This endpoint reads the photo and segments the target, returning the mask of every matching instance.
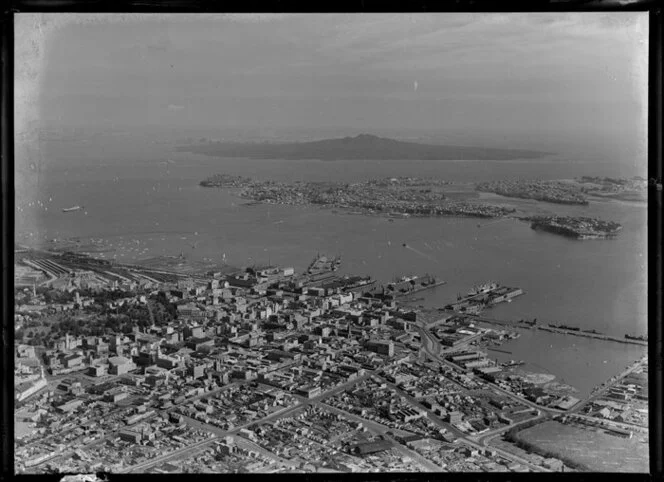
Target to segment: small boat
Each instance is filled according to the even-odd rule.
[[[77,211],[83,209],[82,207],[77,205],[69,208],[63,208],[62,211],[65,212],[70,212]]]

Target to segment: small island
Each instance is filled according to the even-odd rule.
[[[259,181],[244,177],[221,174],[210,177],[199,184],[205,187],[240,188],[239,197],[265,203],[295,205],[316,205],[355,210],[365,214],[376,214],[416,216],[440,216],[447,215],[489,218],[505,216],[515,212],[515,208],[450,200],[440,188],[450,183],[446,181],[404,177],[398,177],[365,181],[356,183],[310,182],[299,181],[291,183],[272,181]]]
[[[584,217],[556,216],[538,216],[522,219],[531,221],[531,227],[532,229],[545,231],[581,240],[592,239],[612,239],[618,234],[622,227],[619,223],[592,218]]]

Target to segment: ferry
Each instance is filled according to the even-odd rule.
[[[498,283],[494,282],[487,282],[480,285],[473,287],[468,293],[469,296],[472,296],[489,292],[499,287]]]
[[[69,208],[63,208],[62,211],[65,212],[70,212],[77,211],[83,209],[83,207],[77,205]]]

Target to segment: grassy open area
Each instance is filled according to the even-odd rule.
[[[634,434],[633,439],[626,439],[589,429],[552,421],[548,421],[526,429],[515,434],[518,440],[532,445],[537,452],[547,452],[583,465],[592,471],[611,472],[626,472],[647,473],[649,468],[648,444],[642,442],[644,435]]]

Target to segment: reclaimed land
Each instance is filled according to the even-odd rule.
[[[538,158],[549,154],[537,151],[460,146],[436,145],[407,142],[365,134],[357,136],[308,142],[282,143],[265,143],[209,142],[177,147],[178,151],[218,157],[234,157],[260,159],[304,159],[327,160],[495,160],[493,161]]]
[[[603,432],[553,421],[548,421],[517,432],[515,436],[518,445],[522,445],[531,451],[548,456],[553,456],[578,467],[600,472],[648,472],[648,446],[641,441],[641,435],[634,434],[631,439],[610,435]]]

